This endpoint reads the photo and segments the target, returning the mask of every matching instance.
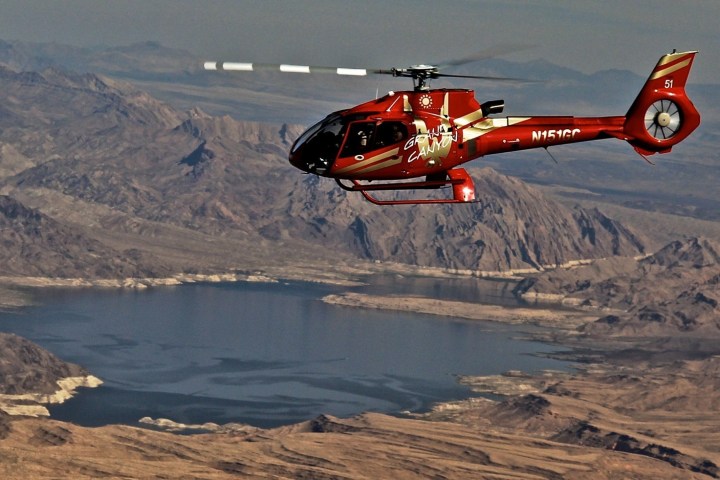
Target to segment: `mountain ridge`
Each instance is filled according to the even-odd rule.
[[[227,238],[237,242],[236,258],[258,264],[276,258],[276,244],[293,250],[292,261],[311,264],[321,261],[330,263],[339,255],[364,261],[396,262],[429,267],[497,271],[564,263],[571,260],[643,253],[646,249],[640,236],[596,210],[568,210],[522,182],[488,169],[477,170],[476,180],[480,202],[472,205],[380,209],[336,187],[331,180],[302,175],[287,163],[286,152],[302,130],[301,126],[268,124],[208,115],[198,108],[182,113],[125,83],[90,74],[80,75],[55,68],[38,73],[19,73],[4,69],[0,75],[0,85],[11,100],[3,105],[8,116],[21,119],[0,131],[0,153],[8,152],[12,158],[0,157],[0,165],[7,165],[5,177],[0,179],[0,191],[62,223],[71,219],[72,226],[90,238],[108,233],[97,231],[134,219],[211,236]],[[124,263],[142,271],[168,271],[162,258],[143,257],[145,268],[129,260]],[[128,245],[122,251],[142,252],[142,248]],[[87,216],[66,209],[88,208]],[[95,209],[103,210],[101,219],[93,218]],[[126,267],[118,267],[116,274],[126,275]],[[204,268],[223,269],[217,263]],[[68,199],[68,206],[56,199]]]
[[[716,336],[720,330],[720,243],[710,239],[692,237],[683,241],[674,241],[652,254],[638,260],[616,258],[599,260],[588,266],[543,273],[523,281],[515,288],[515,293],[526,298],[541,298],[550,294],[554,299],[563,298],[573,303],[591,307],[596,311],[611,310],[595,322],[584,326],[581,332],[588,334],[631,336],[658,336],[675,334]]]

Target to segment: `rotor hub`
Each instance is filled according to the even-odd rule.
[[[683,121],[682,113],[676,103],[669,99],[660,99],[651,104],[648,108],[645,115],[645,127],[648,133],[654,138],[661,141],[666,140],[676,135],[682,126]]]
[[[671,115],[667,112],[659,112],[655,120],[658,125],[662,127],[666,127],[670,125],[672,119]]]

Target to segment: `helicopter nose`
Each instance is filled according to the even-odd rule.
[[[305,161],[300,151],[296,151],[289,155],[289,161],[291,165],[307,173],[312,173],[307,161]]]
[[[289,155],[289,160],[291,165],[307,173],[310,173],[318,175],[325,175],[325,174],[329,168],[329,162],[325,159],[316,155],[310,155],[302,149],[299,149]]]

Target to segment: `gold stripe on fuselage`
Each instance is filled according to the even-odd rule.
[[[690,58],[689,58],[675,65],[659,70],[651,75],[650,80],[653,80],[670,74],[674,72],[682,69],[688,66],[691,60]]]
[[[350,165],[333,172],[335,174],[355,173],[360,170],[370,167],[375,163],[387,159],[387,158],[398,154],[400,149],[396,148],[391,150],[357,162],[357,163]]]
[[[507,117],[503,118],[487,118],[481,122],[463,129],[462,141],[465,142],[469,141],[498,129],[503,128],[521,123],[530,119],[532,117]]]
[[[359,171],[353,172],[353,175],[357,175],[364,174],[378,170],[395,165],[400,164],[403,159],[399,157],[397,158],[393,158],[370,166],[366,168],[364,168]]]
[[[689,53],[694,53],[692,52],[682,52],[680,53],[672,53],[664,55],[659,62],[657,66],[662,66],[672,62],[684,56]]]
[[[453,123],[458,127],[462,127],[469,124],[481,119],[484,118],[483,115],[482,109],[481,108],[462,117],[456,118]]]

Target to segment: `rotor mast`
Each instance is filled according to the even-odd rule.
[[[401,69],[397,68],[392,68],[391,71],[393,76],[398,77],[409,77],[413,79],[414,91],[419,92],[429,91],[429,79],[438,78],[439,74],[439,70],[437,66],[423,65],[416,65],[410,67]]]

